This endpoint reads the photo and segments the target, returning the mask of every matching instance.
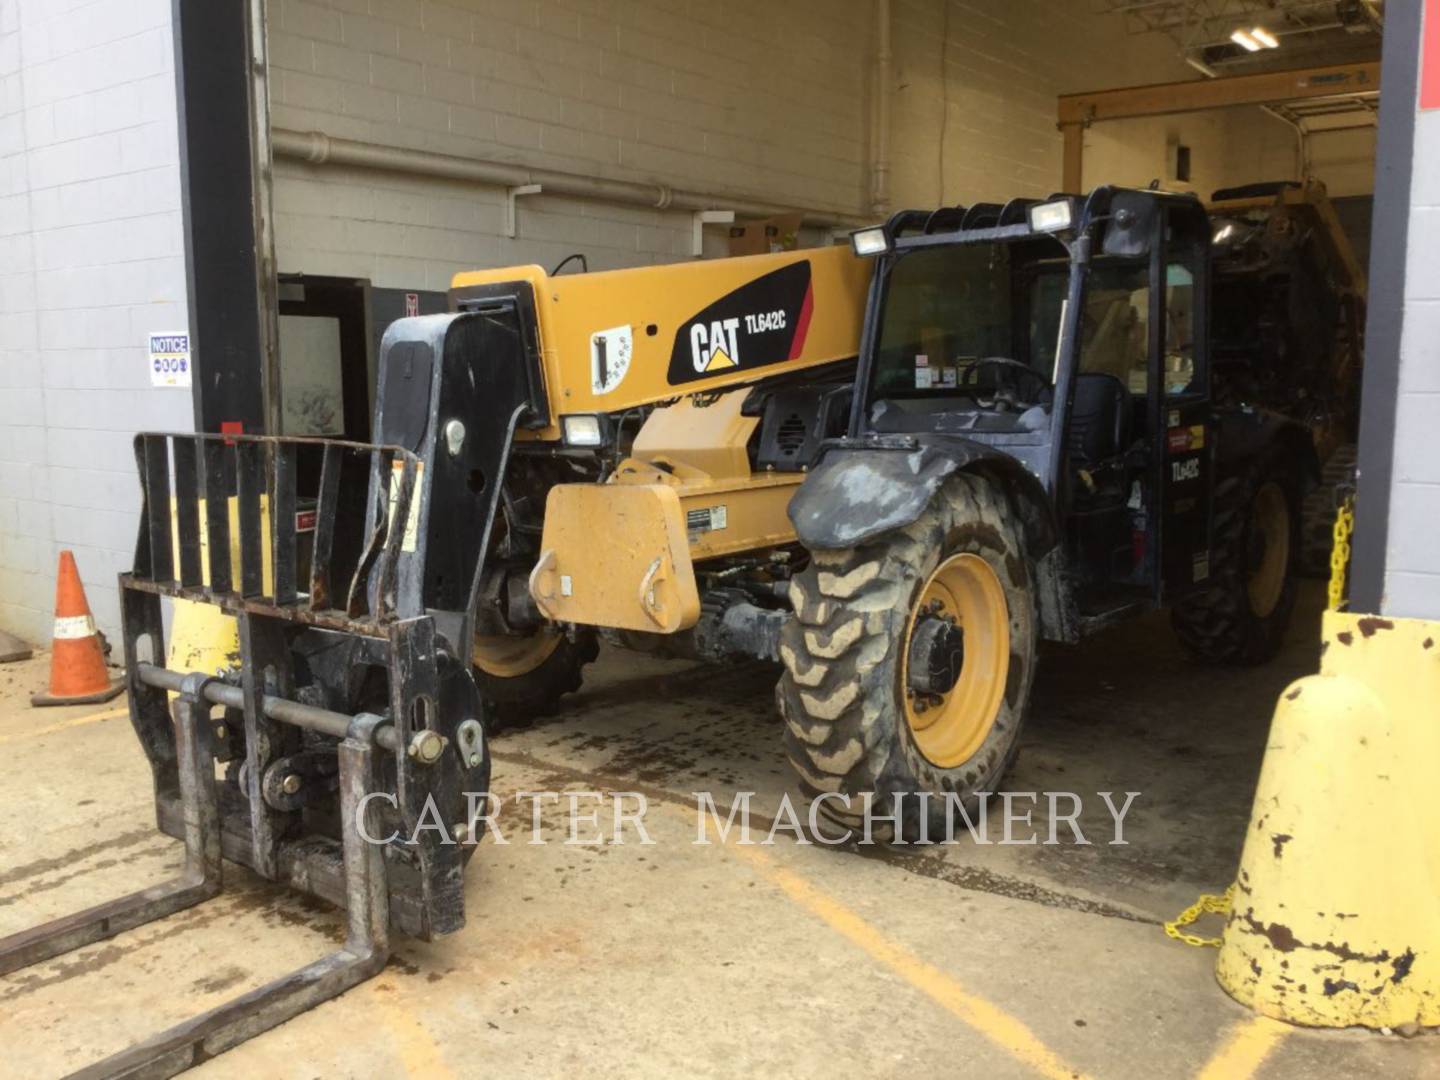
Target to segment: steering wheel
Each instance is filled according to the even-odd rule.
[[[966,385],[973,385],[972,373],[984,367],[994,367],[1009,371],[1015,371],[1028,376],[1038,384],[1042,390],[1052,388],[1051,381],[1038,371],[1027,364],[1010,358],[997,356],[976,359],[968,364],[966,370]],[[1006,380],[1002,377],[997,382],[995,397],[988,402],[981,402],[982,405],[992,405],[1001,400],[1002,383]],[[1005,397],[1009,404],[1017,404],[1018,388],[1016,393],[1006,394]]]

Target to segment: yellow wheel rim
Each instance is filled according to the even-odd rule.
[[[472,663],[486,674],[499,678],[515,678],[533,671],[552,655],[562,641],[562,634],[557,630],[543,629],[524,637],[501,635],[492,636],[476,635],[472,652]]]
[[[1263,540],[1263,551],[1257,564],[1252,569],[1246,582],[1251,611],[1259,618],[1268,617],[1278,605],[1284,588],[1290,545],[1290,513],[1284,491],[1278,483],[1272,481],[1262,485],[1255,498],[1252,529],[1258,530]]]
[[[991,565],[978,555],[963,552],[942,561],[923,587],[906,629],[901,677],[902,686],[908,687],[908,666],[911,638],[918,621],[925,616],[953,617],[964,633],[963,665],[955,685],[936,702],[934,696],[905,694],[905,716],[917,746],[927,760],[942,768],[954,768],[973,757],[990,733],[1003,700],[1010,660],[1009,616],[1003,586]]]

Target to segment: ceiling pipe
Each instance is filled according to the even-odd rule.
[[[687,211],[730,210],[741,216],[761,218],[798,212],[808,224],[833,228],[857,228],[873,223],[871,219],[857,215],[787,206],[745,196],[700,192],[670,187],[662,184],[617,180],[330,136],[320,131],[305,132],[280,128],[270,131],[274,155],[315,165],[335,165],[433,177],[506,188],[538,184],[547,195],[562,195],[618,204]]]
[[[1296,167],[1299,180],[1309,180],[1310,164],[1309,149],[1307,141],[1308,131],[1301,122],[1268,105],[1261,105],[1261,111],[1292,128],[1296,136]],[[1187,64],[1209,78],[1215,78],[1219,75],[1213,68],[1195,56],[1187,54],[1182,57]]]
[[[282,432],[281,378],[279,348],[278,282],[275,243],[273,199],[273,148],[271,144],[269,69],[267,46],[266,0],[248,0],[248,18],[249,64],[251,75],[250,137],[257,286],[259,297],[262,395],[264,403],[266,431]]]
[[[871,191],[870,210],[877,215],[884,216],[889,211],[890,129],[892,70],[891,9],[890,0],[875,0],[876,34],[874,107],[874,129],[875,133],[871,174]]]

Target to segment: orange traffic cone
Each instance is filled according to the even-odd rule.
[[[105,702],[119,695],[125,688],[124,678],[112,678],[108,675],[99,636],[80,580],[73,554],[67,549],[60,553],[56,599],[50,686],[49,691],[31,696],[32,706],[70,705]]]

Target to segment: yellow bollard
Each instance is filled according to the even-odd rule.
[[[170,631],[167,665],[171,670],[186,673],[199,671],[208,675],[239,664],[238,628],[235,618],[216,605],[177,599],[173,601],[174,615]],[[262,587],[267,594],[273,589],[271,562],[268,499],[263,493],[260,498],[260,532],[262,540]],[[240,580],[240,564],[238,499],[232,495],[228,500],[231,574],[233,583]],[[202,582],[209,584],[208,524],[205,499],[198,501],[200,552]],[[180,565],[177,512],[172,509],[172,556],[175,566]]]
[[[217,605],[175,599],[166,666],[173,671],[184,673],[198,672],[211,675],[239,664],[239,644],[237,623],[233,616]]]
[[[1433,777],[1440,758],[1440,623],[1413,619],[1390,619],[1331,611],[1325,614],[1321,673],[1295,681],[1281,697],[1273,721],[1217,967],[1218,982],[1237,1000],[1270,1017],[1304,1025],[1387,1027],[1440,1024],[1440,786]]]

